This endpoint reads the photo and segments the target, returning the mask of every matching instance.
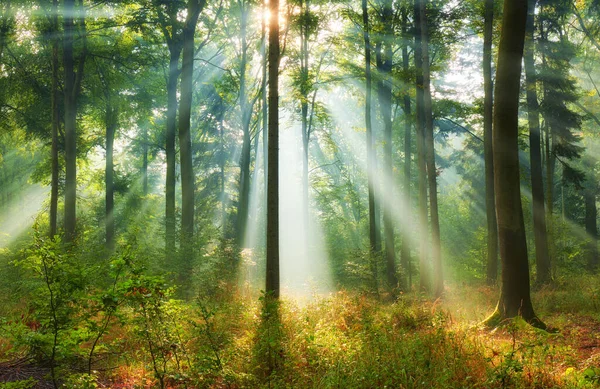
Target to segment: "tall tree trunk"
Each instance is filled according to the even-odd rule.
[[[430,287],[429,274],[430,276],[429,264],[427,260],[428,235],[427,206],[427,173],[425,153],[425,122],[424,99],[423,57],[421,41],[422,37],[422,22],[420,12],[420,2],[423,0],[414,0],[413,7],[415,27],[414,31],[415,37],[415,46],[414,53],[416,73],[416,122],[417,144],[417,158],[419,174],[419,232],[420,245],[419,256],[420,278],[420,289],[423,291],[429,291]]]
[[[65,226],[66,241],[70,242],[75,238],[76,219],[76,114],[76,104],[74,96],[75,72],[74,64],[73,43],[75,31],[73,18],[74,12],[74,0],[64,0],[64,22],[63,63],[65,77],[64,82],[65,110],[65,169],[66,173],[65,180],[65,202],[64,206],[65,216],[64,222]]]
[[[487,320],[487,324],[495,324],[503,319],[520,316],[533,325],[540,327],[546,327],[535,315],[530,296],[530,284],[525,231],[520,192],[520,173],[518,149],[518,115],[521,71],[527,14],[527,0],[505,0],[499,49],[495,92],[494,97],[495,104],[493,130],[494,174],[500,251],[502,267],[502,279],[501,294],[495,313]]]
[[[429,189],[429,200],[432,238],[431,245],[434,279],[433,291],[435,297],[440,297],[443,292],[443,273],[441,253],[440,230],[437,197],[437,172],[435,164],[435,153],[433,133],[432,101],[430,85],[430,74],[429,53],[428,40],[429,42],[428,24],[426,8],[427,0],[420,0],[421,35],[423,76],[423,90],[424,102],[423,106],[425,122],[424,134],[425,136],[425,151]]]
[[[279,0],[269,0],[269,7],[271,16],[269,30],[269,67],[268,71],[269,79],[268,114],[269,118],[268,141],[268,174],[267,207],[267,226],[266,279],[266,293],[275,299],[279,299],[280,291],[279,260],[279,165],[279,130],[278,105],[279,99],[278,88],[279,82],[278,78],[280,54],[279,31]]]
[[[534,24],[536,0],[529,0],[524,57],[524,62],[526,78],[526,89],[529,130],[531,176],[532,186],[533,220],[534,234],[535,238],[537,283],[542,284],[547,283],[550,279],[550,271],[548,247],[544,201],[544,192],[542,174],[541,145],[539,110],[534,59]]]
[[[186,20],[183,29],[183,39],[182,62],[180,89],[181,93],[179,111],[179,134],[181,181],[182,188],[181,247],[181,258],[180,279],[184,285],[188,284],[193,266],[194,254],[194,178],[192,154],[191,127],[191,112],[193,93],[193,77],[195,48],[194,39],[197,22],[205,0],[188,0]]]
[[[487,269],[486,276],[488,284],[492,285],[496,283],[498,271],[498,236],[494,190],[494,176],[493,155],[492,134],[493,112],[493,92],[492,69],[492,49],[494,9],[494,0],[485,0],[484,23],[483,69],[484,83],[484,149],[485,171],[486,201],[487,235]]]
[[[268,185],[268,115],[267,92],[268,63],[266,18],[263,17],[261,25],[262,41],[261,49],[262,61],[261,99],[262,119],[263,145],[263,171],[264,189],[265,211],[264,215],[266,219],[266,201]],[[263,14],[265,14],[268,10],[266,3],[263,1]]]
[[[589,241],[587,253],[588,261],[587,265],[590,272],[594,272],[597,270],[599,262],[598,253],[598,244],[597,219],[596,196],[596,192],[597,188],[595,183],[592,188],[587,188],[584,190],[585,210],[585,226]]]
[[[410,215],[411,207],[411,158],[412,128],[411,124],[412,120],[411,105],[410,95],[407,92],[403,97],[404,125],[404,193],[406,204],[406,208]],[[407,276],[407,281],[406,285],[408,290],[412,288],[411,249],[410,228],[404,230],[400,256],[402,266]],[[402,48],[402,55],[403,71],[405,75],[409,75],[409,64],[408,43],[410,38],[408,32],[409,28],[408,19],[408,8],[404,7],[402,11],[402,35],[403,39]],[[410,81],[407,79],[407,86]]]
[[[392,288],[396,288],[398,283],[396,273],[394,235],[394,227],[391,207],[393,200],[392,192],[393,182],[392,139],[392,82],[391,75],[393,63],[393,54],[391,41],[393,38],[393,13],[391,1],[386,1],[383,7],[381,18],[383,26],[383,36],[377,45],[376,56],[377,68],[380,74],[380,81],[378,81],[377,86],[379,105],[384,127],[384,180],[389,186],[383,192],[383,216],[385,243],[386,275],[388,285]]]
[[[377,281],[378,277],[376,254],[379,246],[379,232],[377,228],[376,216],[377,218],[374,190],[374,177],[375,173],[372,126],[371,114],[372,96],[371,54],[371,49],[367,0],[362,0],[363,35],[365,46],[365,78],[366,82],[365,89],[365,115],[366,137],[367,161],[368,195],[369,217],[369,256],[371,271],[374,283],[374,290],[378,289]]]
[[[79,59],[78,70],[75,72],[75,66],[73,44],[76,32],[75,19],[75,7],[74,0],[64,0],[64,15],[63,19],[64,29],[63,56],[63,64],[65,77],[64,82],[65,126],[65,203],[64,207],[65,215],[65,240],[70,243],[74,240],[76,232],[76,193],[77,177],[76,154],[77,150],[76,143],[77,136],[76,131],[77,103],[83,72],[83,66],[85,59],[85,31],[82,31],[84,46],[83,52]],[[83,13],[83,0],[79,1],[79,18],[80,27],[84,30],[85,24]]]
[[[176,252],[175,233],[176,227],[175,204],[176,166],[176,153],[175,149],[176,137],[177,115],[177,85],[179,74],[179,60],[181,53],[181,46],[177,43],[171,43],[169,46],[170,57],[169,66],[169,72],[167,82],[167,107],[166,130],[166,172],[165,195],[165,253],[167,261],[171,259]]]
[[[112,106],[110,102],[107,102],[106,110],[105,114],[106,138],[105,184],[105,229],[106,249],[110,254],[114,251],[115,244],[114,240],[115,232],[114,203],[114,174],[113,151],[114,139],[118,120],[117,117],[118,114],[116,108]]]
[[[308,111],[309,89],[309,51],[308,47],[309,31],[309,26],[306,24],[309,23],[310,5],[309,0],[300,1],[304,19],[301,25],[300,42],[301,40],[301,83],[300,87],[301,97],[301,112],[302,152],[302,210],[304,242],[305,249],[308,248],[309,199],[308,195],[309,191],[309,172],[308,168],[309,158],[309,127],[308,123],[309,119]]]
[[[547,234],[551,234],[553,230],[553,218],[554,200],[553,196],[555,157],[553,148],[555,143],[553,133],[553,129],[550,124],[550,121],[544,118],[545,141],[546,183],[546,228]],[[546,283],[551,281],[551,267],[553,259],[554,246],[551,238],[547,242],[548,249],[546,257],[539,265],[536,261],[537,271],[539,272],[537,280],[540,283]],[[542,22],[540,24],[540,40],[547,41]],[[549,95],[546,83],[543,83],[544,99]],[[542,54],[542,60],[543,68],[548,68],[545,54]]]
[[[52,86],[51,95],[52,125],[51,165],[51,189],[49,223],[50,225],[50,235],[52,240],[58,231],[57,223],[58,215],[58,190],[59,170],[58,147],[58,136],[60,124],[59,95],[59,45],[58,36],[59,32],[58,11],[58,0],[53,0],[52,9],[52,30],[54,35],[52,38]]]
[[[247,55],[248,48],[247,37],[247,23],[249,11],[248,5],[245,4],[244,1],[240,1],[241,23],[240,33],[241,41],[240,85],[239,100],[240,98],[241,117],[243,136],[242,150],[240,164],[240,188],[237,221],[237,241],[239,247],[243,246],[249,211],[250,183],[251,181],[250,172],[250,163],[251,147],[250,130],[251,112],[246,85]]]

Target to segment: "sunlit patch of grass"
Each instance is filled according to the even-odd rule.
[[[570,312],[560,314],[546,311],[550,305],[539,308],[548,323],[559,330],[558,334],[536,330],[518,318],[493,331],[483,330],[473,325],[491,307],[498,295],[492,287],[462,285],[449,288],[445,300],[432,302],[417,295],[401,295],[396,301],[383,303],[365,294],[343,291],[302,304],[285,298],[280,307],[280,323],[270,328],[263,323],[262,302],[230,287],[227,296],[199,299],[189,303],[165,301],[165,307],[175,306],[164,318],[172,321],[166,336],[177,341],[179,368],[173,358],[169,359],[164,380],[165,388],[393,388],[597,388],[596,370],[600,361],[600,323],[587,314],[589,305],[583,302],[577,306],[582,312],[574,312],[561,305],[571,302],[558,287],[536,292],[535,299],[555,299],[557,312]],[[97,354],[107,356],[103,363],[97,364],[99,387],[126,388],[158,387],[158,381],[152,367],[152,360],[135,309],[123,309],[121,317],[111,323]],[[275,352],[276,369],[269,371],[264,357],[271,351]],[[474,304],[461,308],[460,301],[469,297]],[[592,279],[585,285],[594,286]]]

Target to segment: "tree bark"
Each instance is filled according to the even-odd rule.
[[[384,180],[390,185],[386,190],[382,191],[383,202],[383,217],[385,244],[386,276],[389,287],[396,288],[398,283],[396,274],[394,234],[394,230],[391,206],[393,200],[392,191],[393,186],[392,137],[392,84],[391,75],[393,63],[393,54],[391,41],[393,38],[393,13],[391,1],[386,1],[383,7],[381,17],[381,21],[383,25],[383,36],[377,45],[376,56],[377,68],[380,74],[380,79],[377,83],[379,105],[384,127]]]
[[[423,291],[429,291],[430,287],[429,274],[430,276],[429,264],[427,258],[428,236],[427,205],[427,173],[425,153],[425,120],[424,101],[423,56],[421,43],[422,35],[422,24],[420,10],[420,2],[423,0],[414,0],[413,7],[415,26],[415,48],[414,53],[416,73],[416,122],[417,144],[417,158],[419,173],[419,233],[420,245],[419,256],[420,278],[420,289]]]
[[[197,22],[205,3],[205,0],[188,0],[187,13],[182,35],[183,41],[180,89],[181,93],[179,109],[179,135],[181,180],[182,190],[181,243],[181,255],[180,280],[185,285],[189,284],[194,258],[194,180],[191,132],[191,112],[193,93],[193,77],[195,48],[194,39]]]
[[[486,205],[487,231],[487,268],[486,275],[487,283],[491,285],[495,284],[497,280],[498,268],[498,235],[494,191],[494,176],[493,155],[492,134],[493,112],[493,92],[492,69],[492,49],[494,9],[494,0],[485,0],[484,23],[483,69],[484,85],[484,149],[485,171]]]
[[[51,96],[52,124],[51,135],[52,139],[51,152],[51,185],[50,208],[49,220],[50,230],[50,238],[54,239],[58,231],[58,191],[59,169],[58,146],[58,136],[60,124],[59,95],[59,47],[58,34],[59,30],[58,13],[58,0],[53,0],[52,9],[52,30],[54,35],[52,38],[52,85]]]
[[[365,116],[366,138],[367,168],[368,190],[369,224],[369,253],[370,269],[374,283],[374,290],[378,289],[377,283],[378,275],[376,257],[377,249],[379,245],[379,231],[377,230],[375,197],[374,190],[374,176],[376,173],[374,167],[374,157],[371,113],[372,107],[372,85],[371,62],[371,49],[367,0],[362,0],[363,37],[365,46]]]
[[[279,131],[278,104],[279,100],[278,87],[278,78],[280,54],[279,31],[279,0],[269,0],[270,15],[269,40],[269,67],[268,71],[269,79],[268,114],[269,118],[268,141],[268,174],[267,207],[267,222],[266,283],[266,294],[273,299],[278,299],[280,294],[279,255],[279,168],[278,164],[279,148]]]
[[[494,98],[495,103],[493,129],[493,139],[494,171],[500,251],[502,266],[502,279],[501,294],[495,313],[487,320],[487,324],[496,324],[503,319],[519,316],[533,325],[544,328],[545,326],[535,315],[530,296],[530,284],[525,231],[520,192],[520,177],[518,146],[518,118],[521,66],[523,55],[527,10],[527,0],[505,0],[499,49],[496,83]]]
[[[537,81],[535,72],[534,53],[534,24],[536,0],[529,0],[526,30],[526,37],[524,55],[524,62],[526,78],[526,91],[529,129],[530,155],[533,213],[533,221],[536,255],[536,266],[537,282],[542,285],[550,280],[550,270],[544,199],[544,192],[542,174],[541,143],[539,113],[539,105],[537,95]]]
[[[428,28],[428,23],[426,10],[427,0],[420,0],[421,35],[423,76],[424,113],[425,123],[424,133],[425,137],[425,152],[429,190],[429,201],[431,225],[431,246],[434,278],[433,292],[435,297],[440,297],[443,292],[443,273],[441,253],[440,231],[437,196],[437,172],[435,164],[435,153],[433,133],[432,100],[430,85],[430,77],[429,50],[428,43],[429,39]]]
[[[410,97],[407,92],[403,97],[404,125],[404,194],[406,207],[410,216],[411,206],[411,158],[412,128],[411,124],[412,120],[411,103]],[[406,285],[408,290],[412,288],[411,250],[410,229],[406,228],[403,233],[403,237],[400,256],[402,266],[407,276],[407,281]],[[403,38],[402,49],[402,55],[403,71],[405,75],[409,75],[409,64],[408,43],[409,39],[408,31],[409,27],[408,20],[408,10],[405,6],[402,11],[402,34]],[[406,80],[407,86],[410,80]]]
[[[241,24],[240,32],[241,42],[240,81],[240,90],[239,95],[241,114],[241,122],[243,134],[243,140],[240,164],[240,188],[238,209],[237,222],[237,236],[238,246],[243,247],[249,210],[250,184],[251,180],[250,173],[250,161],[251,147],[250,130],[251,110],[246,87],[247,53],[248,49],[247,36],[247,24],[249,8],[240,0]]]
[[[176,154],[175,150],[177,118],[177,85],[179,74],[179,60],[181,53],[181,47],[176,41],[169,44],[170,59],[169,64],[169,72],[167,80],[167,107],[166,130],[166,172],[165,195],[165,226],[166,230],[165,239],[165,254],[168,262],[176,252],[175,233],[176,226],[175,205],[176,165]]]
[[[65,242],[71,242],[75,239],[76,229],[76,196],[77,174],[76,158],[77,148],[76,120],[77,114],[77,104],[83,71],[83,66],[85,59],[85,46],[79,61],[77,73],[75,67],[73,44],[76,31],[75,22],[75,0],[64,0],[64,15],[63,19],[64,29],[63,54],[63,64],[65,77],[64,82],[65,128],[65,202],[64,206],[65,218]],[[79,20],[80,26],[84,29],[83,7],[82,0],[80,0],[80,15]],[[85,31],[83,31],[83,37],[85,45]]]

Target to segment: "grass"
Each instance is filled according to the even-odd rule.
[[[381,303],[367,296],[347,291],[316,299],[303,306],[283,299],[278,314],[265,321],[260,301],[232,291],[221,301],[200,300],[189,304],[170,300],[148,323],[142,320],[134,307],[123,308],[119,317],[111,321],[107,334],[102,337],[94,366],[93,380],[74,377],[61,381],[71,387],[101,387],[120,388],[160,388],[160,373],[165,388],[530,388],[597,388],[600,384],[600,319],[598,311],[598,278],[563,279],[551,288],[544,288],[534,292],[534,303],[540,316],[559,331],[553,334],[534,329],[517,319],[492,332],[476,326],[493,308],[498,293],[490,287],[462,285],[450,286],[444,300],[432,302],[414,295],[402,295],[394,303]],[[7,355],[10,348],[12,357],[26,352],[4,332],[0,344],[0,355]],[[67,367],[62,374],[77,372],[74,367]],[[84,349],[90,345],[83,343],[79,346]]]

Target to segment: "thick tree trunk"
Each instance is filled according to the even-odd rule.
[[[271,16],[269,30],[269,90],[268,103],[269,107],[268,154],[267,225],[266,280],[266,293],[275,299],[279,299],[280,291],[279,260],[279,165],[279,131],[278,104],[279,100],[278,87],[278,78],[280,54],[279,33],[279,0],[269,0],[269,7]]]
[[[417,158],[419,174],[419,232],[420,245],[419,256],[420,278],[420,289],[423,291],[429,291],[430,287],[430,282],[429,277],[430,273],[429,264],[427,258],[428,236],[427,205],[427,172],[425,152],[425,121],[424,100],[423,57],[421,41],[422,37],[422,24],[420,10],[420,2],[423,0],[414,0],[415,42],[415,48],[414,53],[416,73],[416,122],[417,144]]]
[[[536,316],[531,302],[529,272],[525,231],[520,192],[520,176],[518,148],[518,115],[521,71],[527,14],[527,0],[505,0],[502,24],[502,31],[499,49],[496,86],[494,97],[495,104],[493,129],[494,171],[500,251],[502,266],[502,279],[501,294],[495,313],[487,320],[487,324],[495,324],[503,319],[520,316],[533,325],[540,327],[546,327]]]
[[[52,125],[51,165],[51,185],[50,208],[49,220],[50,230],[50,236],[52,240],[58,231],[58,192],[59,170],[58,145],[58,137],[60,124],[59,95],[59,48],[58,33],[59,29],[58,14],[58,0],[53,0],[51,21],[52,19],[52,31],[56,35],[52,37],[52,86],[51,95]]]
[[[539,114],[534,57],[534,13],[536,0],[529,0],[524,57],[524,62],[526,78],[526,90],[529,128],[530,156],[532,192],[534,237],[535,237],[537,283],[542,284],[550,282],[550,272],[548,246],[544,200],[544,194],[542,174],[541,143]]]
[[[428,40],[429,42],[428,23],[426,9],[427,0],[421,0],[420,7],[422,47],[423,67],[423,76],[424,108],[425,126],[424,132],[425,138],[425,150],[428,182],[429,186],[429,200],[431,224],[431,245],[433,268],[433,291],[435,297],[440,297],[443,292],[443,273],[441,253],[440,231],[437,196],[437,172],[435,164],[435,153],[433,133],[432,100],[430,85],[430,74],[429,53]]]
[[[485,0],[484,30],[483,65],[484,87],[484,149],[485,171],[486,201],[487,233],[487,267],[486,276],[488,284],[492,285],[496,283],[498,271],[498,235],[494,191],[494,176],[493,155],[492,134],[493,112],[493,92],[492,69],[492,49],[494,9],[494,0]]]
[[[179,75],[179,68],[178,64],[181,53],[181,48],[177,43],[172,43],[169,48],[170,53],[169,72],[167,82],[167,107],[166,130],[166,172],[165,195],[165,226],[166,230],[165,239],[165,253],[167,261],[171,260],[176,251],[175,236],[176,221],[175,210],[176,160],[175,144],[176,140],[177,112],[177,83]]]
[[[238,246],[243,247],[245,235],[249,211],[250,183],[251,179],[250,174],[250,157],[251,151],[250,128],[251,112],[246,86],[247,56],[248,47],[247,38],[247,23],[249,10],[244,2],[240,2],[241,14],[241,26],[240,30],[241,44],[240,79],[240,90],[239,95],[241,114],[241,123],[243,134],[242,150],[240,164],[240,187],[237,220],[237,238]]]
[[[182,190],[181,243],[181,256],[180,279],[184,285],[189,284],[194,258],[194,180],[191,133],[191,112],[193,93],[193,78],[195,46],[194,37],[198,19],[204,5],[197,0],[188,0],[187,14],[183,30],[182,68],[180,89],[181,93],[179,109],[179,135],[181,180]]]
[[[380,81],[378,81],[377,86],[379,105],[384,127],[384,179],[389,185],[383,192],[383,217],[385,242],[386,276],[389,287],[396,288],[398,283],[396,274],[394,234],[393,220],[391,206],[393,200],[392,191],[393,185],[392,138],[392,82],[391,75],[393,63],[393,54],[391,41],[393,37],[393,13],[391,1],[386,1],[383,7],[381,18],[383,26],[383,36],[381,41],[377,45],[376,56],[377,68],[380,74]]]
[[[105,237],[106,249],[111,254],[114,250],[115,244],[114,240],[115,234],[114,201],[114,174],[113,151],[114,139],[118,120],[117,117],[118,114],[115,108],[108,103],[106,107],[105,117],[106,135],[106,142],[105,179]]]
[[[75,238],[76,222],[76,123],[77,107],[76,109],[75,86],[75,72],[73,48],[73,44],[75,32],[74,19],[74,0],[64,0],[64,15],[63,19],[64,27],[63,58],[64,76],[65,122],[65,198],[64,211],[65,241],[70,242]]]
[[[411,158],[412,128],[411,124],[412,120],[411,105],[410,95],[407,92],[403,97],[404,125],[404,193],[406,208],[410,216],[411,208]],[[409,291],[412,286],[411,251],[410,228],[404,228],[401,251],[400,255],[402,267],[406,273],[407,278],[405,285]],[[408,20],[408,9],[403,7],[402,14],[402,34],[403,38],[402,49],[402,55],[403,71],[405,75],[409,75],[409,63],[408,44],[409,38],[408,31],[409,27]]]

